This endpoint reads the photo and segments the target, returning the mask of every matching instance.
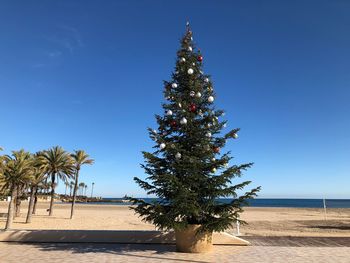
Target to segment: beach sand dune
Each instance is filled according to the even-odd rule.
[[[329,209],[327,212],[327,220],[325,220],[323,211],[322,209],[300,208],[263,208],[247,207],[242,215],[242,219],[248,222],[248,225],[241,226],[241,235],[267,236],[350,236],[350,209]],[[127,206],[117,205],[102,205],[76,204],[76,214],[74,219],[70,220],[70,204],[56,204],[53,217],[49,217],[47,211],[48,203],[39,203],[37,213],[30,224],[25,223],[27,204],[23,202],[21,217],[14,219],[13,229],[44,229],[89,230],[155,230],[155,227],[151,224],[144,222],[131,210]],[[4,228],[6,219],[7,206],[7,202],[0,202],[0,228]],[[236,229],[234,228],[226,232],[235,234]]]

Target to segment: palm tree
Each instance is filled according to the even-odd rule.
[[[67,189],[69,186],[69,184],[67,180],[65,183],[65,198],[67,194]]]
[[[4,188],[3,187],[4,182],[5,184],[3,174],[3,170],[5,166],[4,162],[5,158],[5,156],[1,155],[0,156],[0,189]],[[4,148],[0,147],[0,151],[3,151],[3,149]],[[6,191],[8,189],[2,189]]]
[[[6,188],[10,190],[11,197],[11,201],[9,202],[8,211],[8,215],[6,224],[5,229],[6,230],[10,229],[12,225],[15,202],[15,198],[17,195],[18,188],[22,187],[23,185],[27,185],[32,179],[33,172],[32,165],[32,159],[30,153],[23,150],[18,151],[13,151],[11,156],[5,155],[2,170],[2,177],[4,184],[2,188]]]
[[[47,172],[51,177],[51,198],[50,202],[49,215],[52,216],[53,214],[54,199],[55,193],[55,188],[56,176],[62,180],[65,181],[73,175],[74,168],[73,164],[73,160],[67,152],[63,150],[63,148],[59,146],[54,147],[45,151],[41,155],[41,160],[43,164],[47,167]]]
[[[39,188],[42,194],[43,192],[47,191],[45,190],[50,188],[49,184],[47,182],[47,176],[45,176],[43,181],[39,184],[38,185],[36,190],[34,194],[34,203],[33,207],[32,214],[36,214],[36,210],[38,197],[38,194]],[[45,167],[45,173],[47,169]]]
[[[21,211],[21,205],[22,199],[27,189],[27,186],[29,185],[23,184],[17,186],[17,194],[15,198],[15,209],[14,218],[16,217],[20,217]]]
[[[88,185],[86,184],[84,185],[85,191],[84,196],[87,197],[87,194],[86,196]]]
[[[92,183],[91,196],[92,199],[93,197],[93,192],[95,183],[93,181]]]
[[[41,163],[40,154],[41,153],[38,153],[33,156],[33,177],[30,183],[30,197],[27,214],[26,223],[30,223],[31,221],[32,216],[34,209],[34,205],[36,199],[37,201],[36,193],[37,195],[37,190],[40,184],[44,181],[46,173],[46,167]]]
[[[83,195],[82,190],[84,188],[84,184],[82,181],[80,184],[79,182],[78,189],[79,187],[78,192],[81,197]]]
[[[70,191],[70,198],[72,196],[72,192],[75,184],[74,181],[70,181],[69,185]]]
[[[76,197],[78,185],[79,177],[79,173],[82,165],[87,164],[92,165],[94,162],[94,160],[89,158],[89,155],[84,152],[86,151],[80,150],[75,150],[73,154],[71,154],[71,155],[74,160],[75,164],[74,163],[75,171],[75,184],[73,193],[73,197],[71,211],[71,216],[70,218],[72,219],[74,215],[74,208]]]

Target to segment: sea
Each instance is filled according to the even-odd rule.
[[[288,199],[260,198],[255,199],[249,200],[249,206],[254,207],[280,207],[301,208],[324,208],[324,199]],[[325,204],[327,208],[350,208],[350,199],[325,199]],[[91,202],[88,204],[99,204],[104,205],[102,204],[117,205],[131,205],[127,202],[121,202],[124,198],[103,198],[101,202]],[[157,200],[156,198],[139,198],[151,203],[152,201]],[[219,201],[224,202],[229,202],[233,199],[219,199]]]

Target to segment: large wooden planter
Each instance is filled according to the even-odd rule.
[[[199,225],[190,225],[185,229],[179,230],[175,230],[176,242],[176,248],[178,252],[193,253],[202,253],[209,252],[211,251],[213,247],[212,242],[212,232],[208,232],[198,233],[197,235],[197,229],[201,226]]]

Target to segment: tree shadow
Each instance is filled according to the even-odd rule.
[[[184,254],[185,253],[174,254],[176,247],[174,244],[174,232],[130,230],[32,230],[28,231],[24,230],[12,230],[1,232],[3,240],[15,243],[19,242],[23,245],[34,246],[43,251],[67,251],[73,253],[105,253],[128,257],[141,258],[149,258],[151,263],[154,260],[173,260],[177,262],[189,262],[206,263],[206,261],[201,261],[201,256]],[[130,262],[134,262],[131,258]]]
[[[133,258],[148,258],[152,263],[152,260],[172,260],[178,262],[185,262],[206,263],[210,263],[207,261],[195,260],[191,259],[177,258],[179,257],[173,258],[172,253],[177,251],[175,245],[165,244],[124,244],[116,243],[118,244],[110,243],[23,243],[23,245],[29,245],[34,246],[38,248],[43,251],[62,251],[81,254],[90,253],[105,253],[112,254],[118,256],[125,256]],[[132,258],[130,261],[133,262]],[[183,253],[180,254],[184,255]]]
[[[308,228],[313,228],[324,229],[339,230],[350,230],[350,225],[340,225],[336,226],[326,225],[317,225],[315,226],[308,226]]]
[[[0,218],[7,218],[7,214],[9,213],[0,213]]]
[[[243,238],[249,241],[254,246],[265,246],[288,247],[350,247],[350,237],[313,237],[279,236],[272,236],[268,237],[264,236],[244,236]]]
[[[48,214],[46,215],[42,215],[44,214],[38,215],[37,214],[32,216],[33,220],[35,218],[39,218],[54,219],[70,219],[70,217],[66,217],[54,216],[55,215],[49,216]]]
[[[307,228],[315,229],[332,230],[336,230],[345,231],[350,230],[350,221],[348,220],[329,220],[325,221],[315,221],[303,222],[304,226]]]

